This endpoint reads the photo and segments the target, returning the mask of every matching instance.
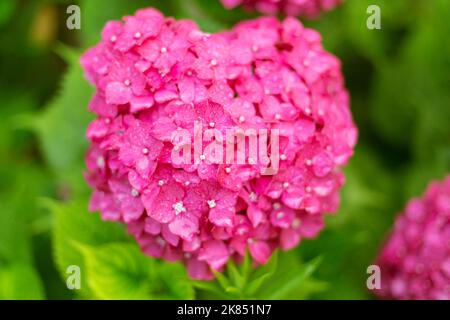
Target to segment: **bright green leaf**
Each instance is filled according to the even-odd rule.
[[[44,292],[41,280],[35,269],[27,264],[17,263],[15,264],[11,264],[4,268],[0,268],[0,300],[4,299],[13,300],[33,300],[44,299]]]

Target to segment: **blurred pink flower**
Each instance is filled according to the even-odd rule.
[[[450,300],[450,176],[447,176],[443,182],[431,182],[422,197],[413,199],[407,205],[404,212],[397,218],[393,230],[376,263],[381,268],[381,288],[375,291],[380,297],[390,299],[415,299]]]
[[[344,0],[220,0],[226,8],[231,9],[241,5],[261,12],[265,14],[274,14],[282,12],[288,15],[296,16],[298,15],[310,17],[315,17],[324,11],[329,11],[339,4]]]

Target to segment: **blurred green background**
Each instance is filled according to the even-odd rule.
[[[93,90],[84,79],[78,60],[82,51],[98,41],[101,28],[107,20],[117,19],[142,7],[155,6],[167,15],[195,20],[203,30],[213,32],[230,27],[238,21],[257,15],[239,10],[225,11],[217,0],[27,0],[0,0],[0,7],[0,191],[0,299],[71,299],[75,298],[140,299],[239,297],[279,298],[362,299],[373,298],[366,288],[367,268],[373,261],[395,217],[410,197],[420,195],[430,179],[442,179],[450,170],[450,0],[348,0],[339,8],[305,24],[322,32],[325,47],[341,58],[348,88],[351,94],[352,110],[361,134],[355,155],[346,169],[347,182],[342,192],[341,208],[338,214],[327,219],[327,227],[316,240],[304,241],[296,250],[279,254],[278,265],[272,262],[245,281],[240,273],[231,266],[227,276],[219,278],[219,283],[206,284],[189,282],[181,265],[161,262],[143,256],[121,226],[100,221],[98,215],[87,213],[88,189],[83,179],[86,125],[94,117],[86,111]],[[78,264],[81,268],[81,290],[69,290],[66,286],[66,267]],[[68,30],[66,9],[72,3],[81,7],[81,30]],[[381,7],[381,30],[367,30],[367,8],[372,3]]]

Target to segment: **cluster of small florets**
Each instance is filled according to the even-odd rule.
[[[315,237],[323,227],[323,214],[336,211],[339,200],[338,191],[344,179],[340,169],[353,153],[357,133],[351,117],[348,95],[344,87],[339,60],[322,48],[320,33],[303,27],[295,18],[288,18],[281,22],[271,16],[241,23],[229,31],[216,34],[205,34],[192,21],[168,19],[155,9],[144,9],[119,21],[108,22],[103,31],[101,42],[82,56],[82,63],[88,78],[98,89],[88,108],[99,117],[89,125],[87,136],[92,143],[87,155],[87,180],[94,190],[89,209],[101,212],[103,219],[124,222],[146,254],[172,261],[184,260],[192,278],[208,279],[212,277],[211,268],[220,271],[229,259],[239,260],[248,250],[256,263],[265,263],[276,248],[290,249],[303,239]],[[256,128],[279,129],[279,172],[271,176],[261,174],[259,164],[248,159],[247,164],[231,164],[209,163],[204,155],[196,163],[174,164],[171,156],[174,146],[173,133],[180,129],[192,132],[195,121],[200,121],[205,129]]]
[[[322,12],[331,10],[342,2],[342,0],[221,0],[225,7],[231,9],[241,5],[248,8],[256,10],[262,13],[269,14],[283,13],[289,15],[296,16],[300,15],[312,18],[317,16]]]
[[[439,299],[450,300],[450,175],[442,182],[432,182],[421,199],[412,199],[407,206],[404,213],[398,217],[391,235],[377,262],[381,270],[381,289],[376,291],[379,296],[390,299]]]

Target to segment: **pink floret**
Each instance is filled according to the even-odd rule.
[[[232,9],[240,5],[242,5],[247,8],[253,9],[265,14],[273,14],[282,13],[293,16],[305,16],[311,18],[318,16],[322,12],[331,10],[340,4],[344,0],[221,0],[222,4],[227,8]]]
[[[88,109],[98,116],[88,127],[87,136],[92,143],[86,158],[87,166],[86,178],[93,191],[89,210],[101,212],[103,219],[125,223],[145,254],[171,261],[184,260],[191,278],[212,279],[211,269],[221,271],[229,259],[240,261],[247,250],[256,263],[266,263],[276,248],[289,249],[298,245],[302,239],[313,238],[324,228],[324,214],[337,211],[339,201],[339,190],[345,181],[341,168],[352,155],[357,137],[357,131],[351,117],[348,94],[345,88],[338,59],[323,49],[320,34],[304,27],[297,19],[287,18],[282,22],[271,16],[241,23],[229,31],[213,34],[202,33],[194,22],[163,17],[161,13],[153,9],[145,9],[121,21],[108,22],[103,31],[101,42],[83,55],[81,62],[87,77],[97,89]],[[191,163],[179,163],[170,155],[174,148],[182,148],[193,141],[177,140],[173,134],[180,131],[194,133],[194,123],[201,123],[203,132],[212,127],[223,133],[230,129],[279,129],[280,166],[275,175],[262,175],[260,162],[233,163],[213,163],[214,153],[204,152],[202,160]]]
[[[413,199],[407,205],[404,212],[398,217],[391,235],[378,258],[377,262],[381,270],[381,288],[375,292],[382,298],[391,299],[450,300],[450,175],[442,182],[432,182],[428,187],[425,193],[421,198]]]

